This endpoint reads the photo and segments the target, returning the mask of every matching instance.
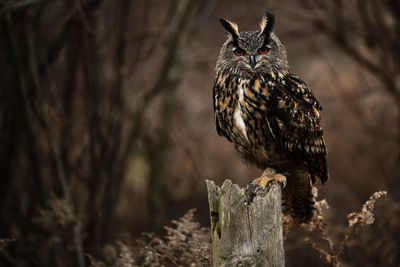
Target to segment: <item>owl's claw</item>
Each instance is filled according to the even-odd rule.
[[[260,185],[256,184],[252,181],[251,181],[247,184],[246,188],[246,192],[248,195],[248,204],[250,204],[253,200],[257,193],[257,192],[261,187]]]
[[[260,188],[265,189],[263,187],[258,184],[257,184],[255,188],[254,193],[256,195],[258,190],[262,189]]]
[[[287,184],[287,180],[285,175],[276,172],[274,169],[269,168],[264,171],[264,172],[261,176],[261,177],[255,179],[249,182],[246,187],[246,192],[248,192],[249,196],[249,202],[251,202],[255,196],[256,196],[260,189],[264,189],[268,187],[273,181],[278,181],[281,185],[283,190],[285,188]]]
[[[281,182],[282,188],[283,190],[285,188],[287,183],[287,179],[286,176],[282,176],[284,177]]]
[[[261,177],[255,179],[249,182],[246,187],[246,191],[250,191],[248,190],[252,187],[254,187],[253,192],[254,193],[255,193],[261,188],[265,188],[269,186],[272,181],[278,181],[281,185],[283,190],[286,187],[287,183],[287,179],[285,175],[279,173],[269,174],[264,172]]]
[[[256,195],[258,191],[259,190],[264,188],[266,187],[264,187],[258,183],[254,182],[255,180],[254,181],[250,181],[247,185],[246,187],[246,191],[253,195]]]
[[[254,186],[252,185],[254,184],[253,181],[251,181],[247,184],[246,189],[246,191],[249,191],[250,186]]]

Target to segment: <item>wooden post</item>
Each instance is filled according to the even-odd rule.
[[[213,262],[214,266],[284,266],[284,256],[282,222],[281,195],[281,187],[279,183],[273,182],[271,186],[265,189],[264,194],[259,194],[251,200],[245,190],[237,185],[233,184],[230,180],[226,180],[221,187],[216,186],[214,181],[206,180],[208,192],[208,196],[210,211],[212,240]]]

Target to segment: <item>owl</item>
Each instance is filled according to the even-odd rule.
[[[253,182],[260,186],[265,186],[271,180],[283,181],[282,201],[284,209],[297,223],[309,222],[313,215],[314,203],[313,184],[320,180],[323,184],[328,178],[326,155],[326,148],[324,140],[320,114],[322,107],[312,92],[300,78],[290,72],[285,47],[273,32],[274,16],[266,11],[260,23],[260,31],[239,32],[238,25],[227,20],[220,19],[220,23],[227,32],[227,38],[220,51],[216,65],[216,75],[213,90],[213,98],[216,129],[219,135],[223,136],[232,143],[246,163],[253,164],[265,172]]]

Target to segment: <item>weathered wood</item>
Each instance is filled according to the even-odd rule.
[[[250,201],[245,189],[241,188],[237,185],[233,184],[230,180],[226,180],[221,187],[216,186],[214,181],[206,180],[207,185],[210,210],[212,240],[213,262],[214,266],[284,266],[284,256],[282,222],[281,195],[281,187],[279,183],[273,182],[271,186],[265,189],[264,194],[259,194]]]

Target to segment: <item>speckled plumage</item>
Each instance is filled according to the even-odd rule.
[[[287,177],[287,185],[283,192],[283,200],[291,216],[299,222],[305,222],[311,219],[313,212],[313,204],[312,185],[318,178],[324,183],[328,178],[326,160],[326,150],[320,120],[320,112],[322,108],[312,92],[300,78],[289,72],[285,47],[272,31],[274,20],[272,14],[266,13],[260,24],[261,30],[252,32],[239,32],[236,24],[221,19],[221,23],[228,32],[228,38],[222,47],[216,66],[216,76],[213,91],[214,108],[216,128],[219,135],[225,136],[235,147],[245,161],[254,164],[260,169],[273,168]],[[234,52],[236,48],[244,51],[243,55],[237,56]],[[260,48],[269,50],[267,54],[260,54]]]

